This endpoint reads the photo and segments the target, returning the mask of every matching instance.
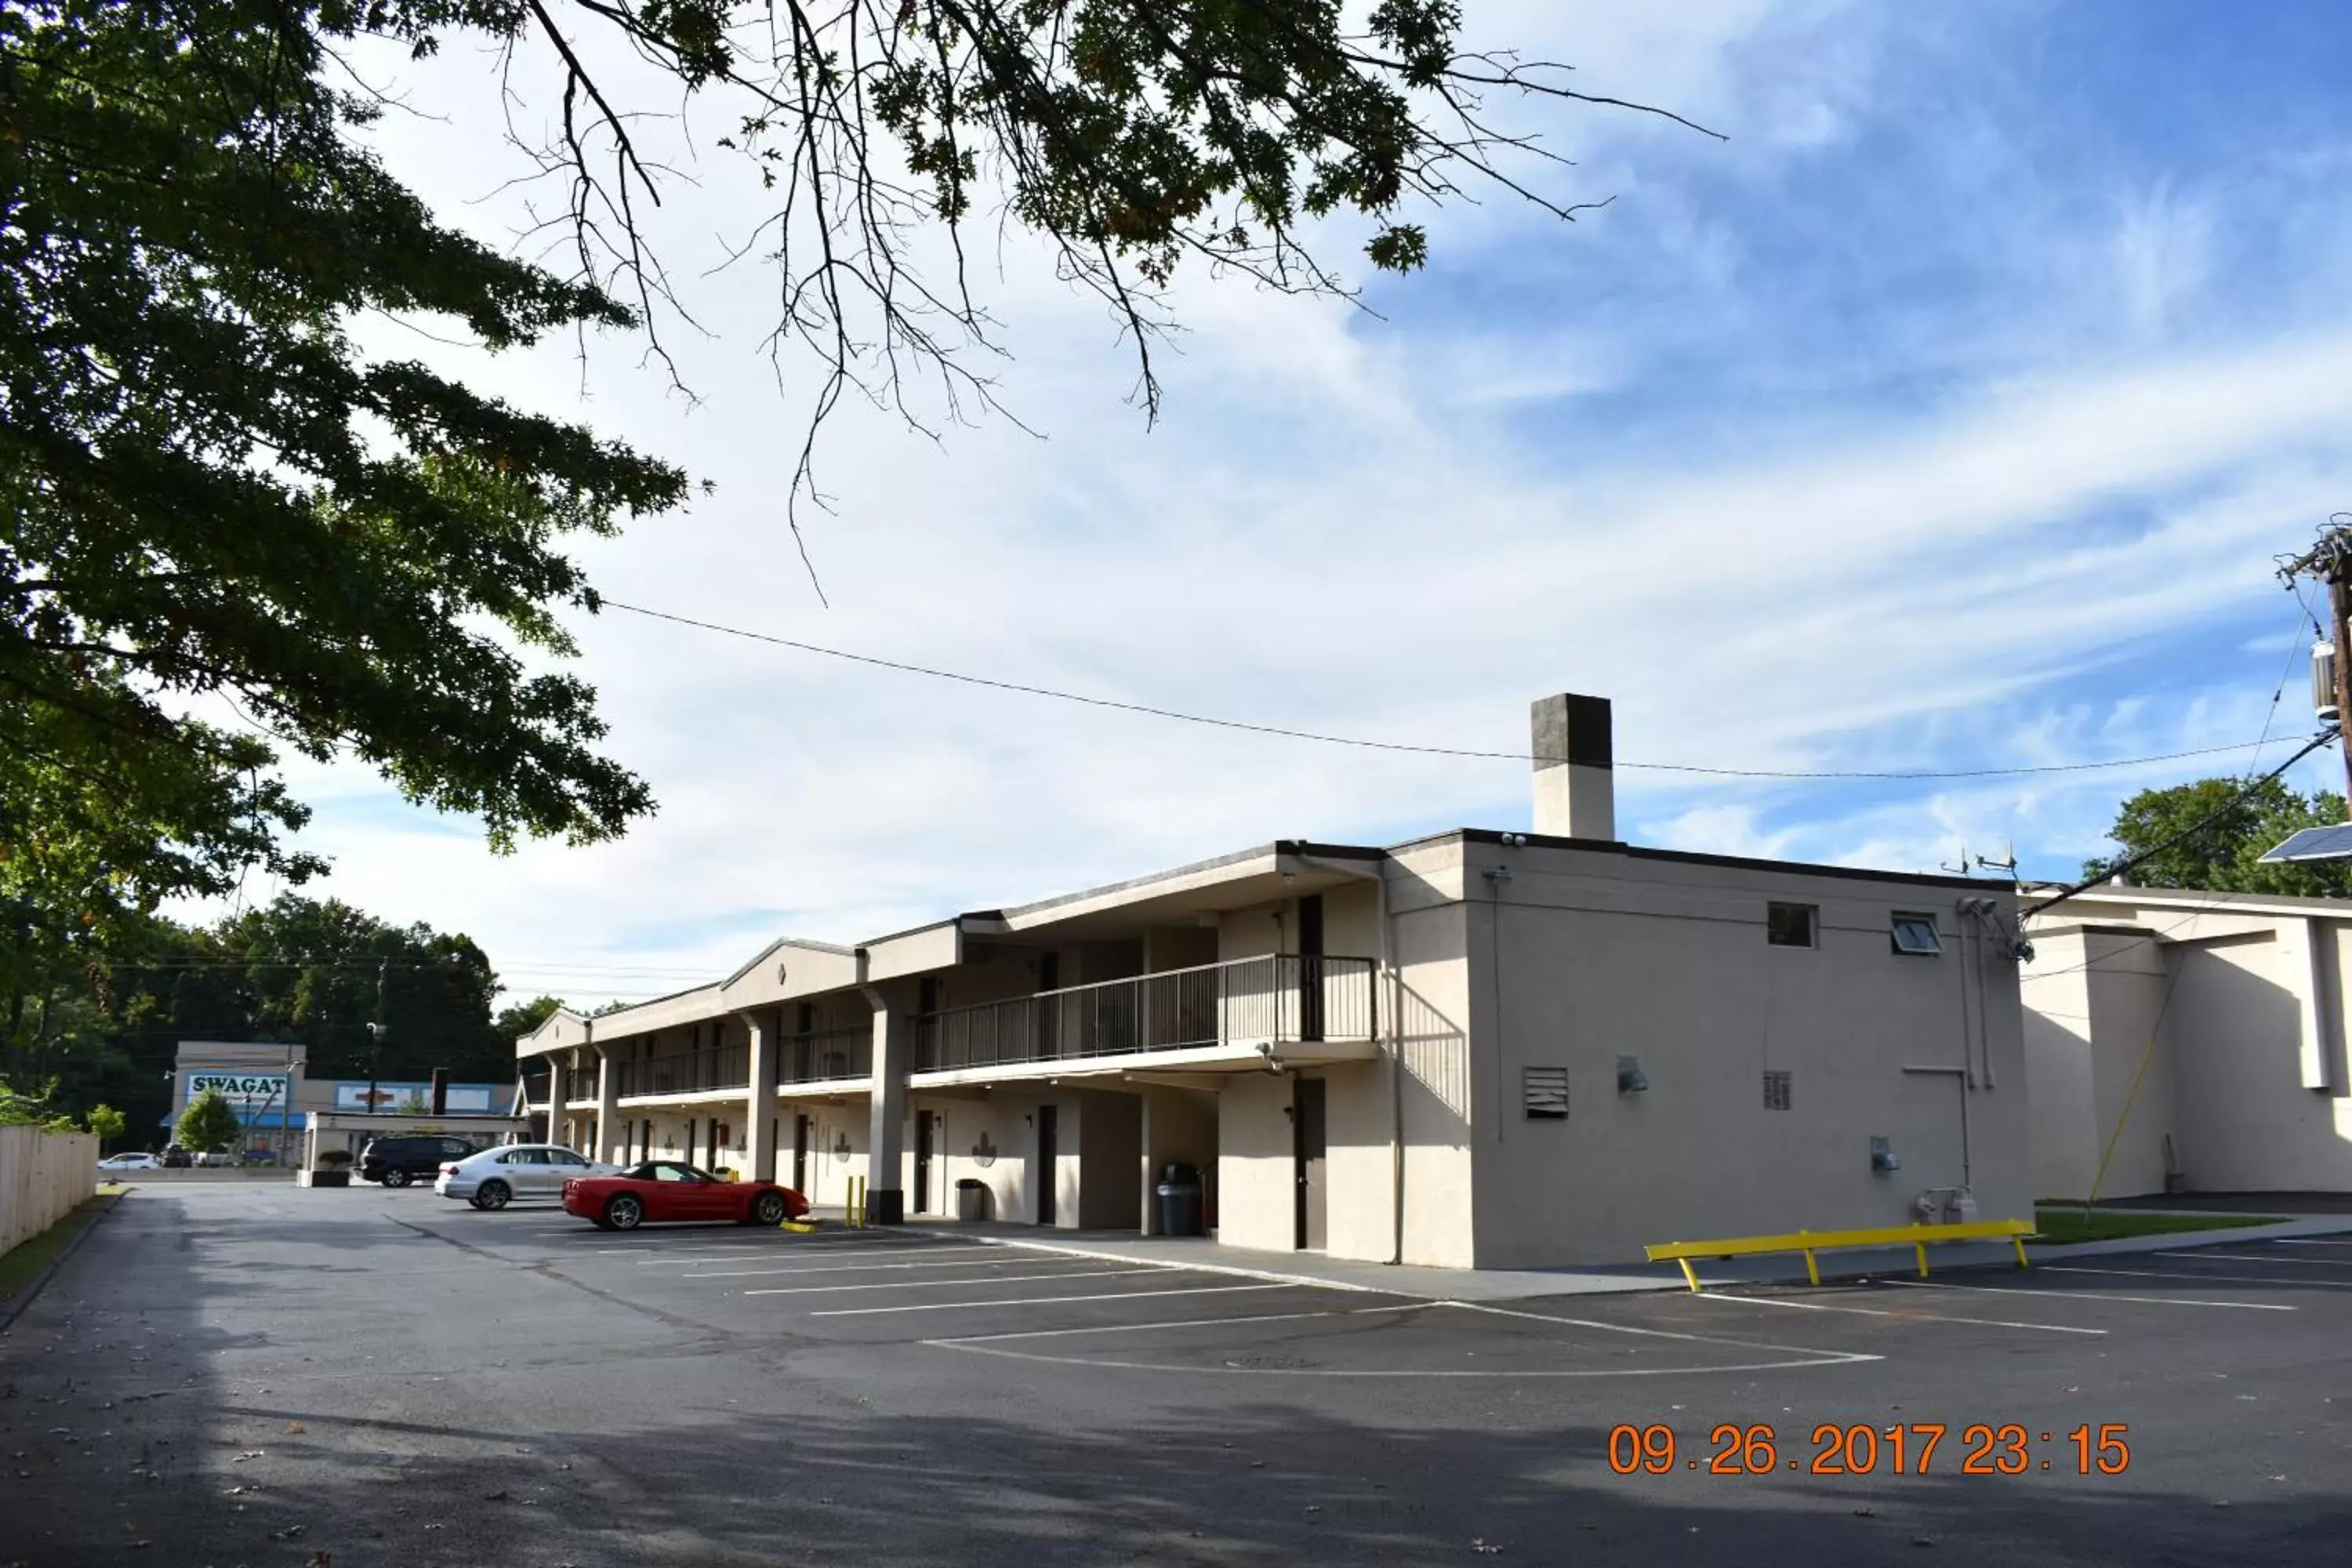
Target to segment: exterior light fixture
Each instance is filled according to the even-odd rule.
[[[1874,1135],[1870,1141],[1871,1168],[1875,1174],[1894,1173],[1901,1169],[1900,1156],[1892,1149],[1890,1139]]]
[[[1617,1090],[1622,1095],[1647,1092],[1650,1085],[1637,1056],[1622,1055],[1617,1058]]]

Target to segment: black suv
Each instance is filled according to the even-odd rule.
[[[403,1187],[418,1179],[432,1181],[442,1164],[460,1160],[478,1152],[478,1146],[463,1139],[433,1135],[405,1135],[377,1138],[367,1142],[361,1153],[357,1171],[362,1180],[378,1181],[389,1187]]]

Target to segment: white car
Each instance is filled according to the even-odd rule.
[[[564,1181],[586,1176],[621,1174],[622,1167],[596,1163],[564,1146],[541,1144],[516,1144],[492,1148],[440,1167],[435,1184],[436,1192],[447,1198],[466,1200],[480,1210],[498,1210],[515,1199],[540,1198],[560,1200]]]
[[[140,1152],[126,1152],[99,1160],[97,1169],[103,1172],[140,1170],[154,1170],[163,1168],[163,1162],[152,1153]]]

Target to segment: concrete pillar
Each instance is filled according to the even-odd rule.
[[[903,1123],[906,1114],[907,1077],[911,1065],[914,998],[909,989],[869,986],[863,989],[873,1008],[873,1050],[867,1169],[869,1173],[867,1213],[872,1224],[902,1224],[906,1200],[901,1180]]]
[[[749,1085],[745,1115],[748,1120],[747,1149],[752,1179],[762,1181],[775,1180],[776,1054],[781,1043],[780,1012],[741,1014],[749,1034]]]
[[[618,1065],[608,1049],[600,1047],[598,1060],[598,1111],[595,1142],[598,1147],[585,1152],[592,1160],[610,1162],[619,1126],[617,1107]]]

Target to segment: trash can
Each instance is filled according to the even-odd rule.
[[[1190,1237],[1202,1235],[1202,1189],[1200,1171],[1190,1164],[1171,1163],[1163,1168],[1162,1179],[1155,1189],[1159,1205],[1160,1235]]]
[[[956,1182],[956,1217],[962,1221],[976,1221],[986,1218],[988,1190],[986,1184],[979,1179],[966,1177]]]

